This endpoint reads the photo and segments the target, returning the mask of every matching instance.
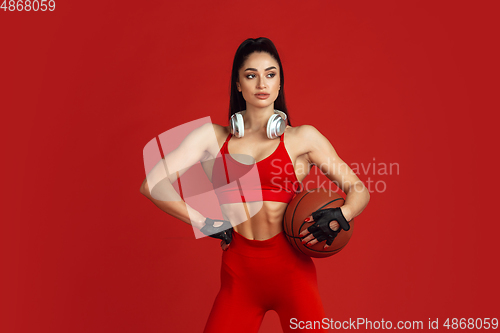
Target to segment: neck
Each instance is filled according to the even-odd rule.
[[[266,130],[268,119],[274,114],[274,103],[268,107],[262,108],[258,108],[248,105],[246,111],[244,115],[245,133],[250,133],[263,131],[265,134]]]

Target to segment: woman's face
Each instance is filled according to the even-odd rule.
[[[269,54],[265,52],[253,52],[244,63],[242,67],[239,71],[239,80],[237,83],[237,88],[242,94],[247,104],[259,108],[266,107],[274,103],[279,93],[280,85],[280,69],[276,60]]]

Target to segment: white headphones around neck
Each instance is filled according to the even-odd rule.
[[[270,139],[274,139],[280,136],[284,133],[286,126],[287,121],[287,117],[285,113],[278,110],[274,110],[275,113],[270,117],[267,123],[267,137]],[[247,111],[245,110],[233,114],[230,119],[231,133],[235,136],[239,138],[244,137],[244,125],[243,114]]]

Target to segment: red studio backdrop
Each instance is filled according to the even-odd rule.
[[[195,239],[191,227],[156,208],[138,189],[145,177],[142,151],[147,142],[169,129],[209,115],[214,123],[227,126],[230,70],[236,48],[245,38],[269,37],[279,50],[285,72],[287,100],[292,126],[313,125],[330,140],[340,157],[356,171],[371,193],[371,203],[356,220],[356,229],[346,249],[329,259],[315,259],[321,296],[327,317],[336,321],[365,320],[375,322],[408,322],[421,321],[426,332],[430,322],[438,321],[438,331],[448,331],[445,320],[474,319],[474,326],[500,316],[498,262],[500,221],[495,211],[498,198],[498,64],[498,9],[495,1],[464,2],[448,1],[268,1],[259,3],[232,1],[98,1],[72,2],[55,0],[55,11],[34,11],[1,9],[0,91],[2,116],[2,168],[4,191],[2,202],[1,239],[0,332],[201,332],[219,288],[221,256],[220,242],[211,238]],[[268,311],[259,332],[281,332],[277,313]],[[307,179],[328,185],[327,178],[314,167]]]

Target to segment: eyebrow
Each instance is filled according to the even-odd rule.
[[[267,71],[272,69],[276,69],[276,67],[274,66],[272,66],[267,68],[263,71]],[[250,71],[248,70],[254,71],[258,71],[257,69],[253,68],[248,68],[246,69],[244,70],[246,71]]]

